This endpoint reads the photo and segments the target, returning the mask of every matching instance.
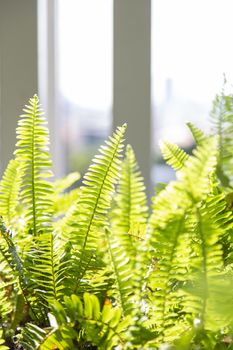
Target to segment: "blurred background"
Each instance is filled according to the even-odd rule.
[[[131,143],[136,152],[141,169],[149,189],[154,187],[157,182],[165,183],[174,178],[173,171],[162,162],[158,144],[161,139],[176,143],[188,151],[193,148],[193,141],[185,123],[191,121],[207,132],[210,127],[209,116],[212,101],[217,93],[221,91],[225,74],[230,86],[233,81],[233,48],[232,44],[233,22],[232,18],[233,8],[233,0],[53,0],[0,0],[0,90],[1,172],[5,166],[11,154],[15,141],[14,131],[18,114],[28,98],[35,92],[39,93],[40,98],[48,117],[51,130],[52,149],[56,173],[59,177],[68,172],[77,170],[84,173],[98,147],[109,134],[115,126],[128,121],[128,133],[127,142]]]

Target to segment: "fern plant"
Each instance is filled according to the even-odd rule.
[[[211,112],[211,116],[213,127],[213,133],[218,135],[218,149],[219,151],[217,172],[223,186],[228,187],[232,187],[232,175],[231,171],[232,165],[232,136],[233,128],[232,130],[233,112],[233,95],[225,93],[226,80],[225,79],[223,88],[220,94],[217,94],[215,99],[213,103],[213,107]]]
[[[232,238],[233,222],[231,194],[231,153],[232,107],[229,96],[222,96],[221,113],[217,113],[219,101],[215,102],[213,111],[218,127],[214,135],[206,135],[193,124],[187,124],[197,145],[192,155],[188,155],[176,145],[166,142],[160,145],[165,159],[176,171],[177,179],[166,186],[153,197],[151,210],[147,204],[144,183],[132,147],[128,144],[124,154],[124,141],[126,125],[119,127],[100,148],[83,178],[82,186],[68,190],[80,177],[78,173],[73,173],[62,179],[54,180],[49,149],[49,134],[37,95],[30,99],[18,123],[16,150],[0,182],[0,299],[0,349],[31,350],[67,349],[138,350],[143,349],[204,350],[233,349],[232,250]],[[222,127],[227,120],[227,131]],[[223,171],[228,180],[224,182]]]

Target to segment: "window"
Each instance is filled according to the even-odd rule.
[[[67,162],[65,171],[79,170],[82,174],[86,169],[99,144],[106,138],[110,131],[111,124],[112,98],[112,9],[113,4],[111,0],[100,0],[96,1],[90,0],[59,0],[57,12],[58,20],[58,87],[60,106],[60,130],[62,143],[66,151]]]
[[[192,145],[192,139],[189,131],[185,124],[188,120],[207,131],[209,127],[209,113],[211,109],[211,103],[216,93],[220,92],[223,82],[223,73],[225,73],[228,81],[233,83],[233,70],[232,66],[233,58],[232,39],[233,25],[232,18],[233,4],[231,0],[194,0],[154,0],[152,6],[152,99],[154,126],[153,134],[154,138],[153,147],[158,159],[158,139],[165,139],[178,144],[188,150]],[[160,164],[153,170],[155,181],[166,181],[174,175],[164,165]]]
[[[231,35],[233,28],[231,17],[233,5],[231,0],[202,1],[170,0],[152,0],[152,58],[151,62],[153,137],[153,156],[157,163],[152,170],[152,182],[168,182],[174,175],[169,168],[162,163],[158,147],[158,140],[165,139],[177,143],[188,151],[193,147],[191,136],[185,124],[186,121],[191,121],[204,130],[208,130],[209,126],[208,116],[211,108],[211,103],[216,93],[221,90],[224,72],[229,82],[233,82],[233,53],[231,42]],[[66,172],[73,170],[80,170],[83,174],[98,146],[109,133],[112,122],[112,111],[113,31],[113,0],[65,0],[57,0],[57,22],[58,34],[57,38],[58,56],[58,98],[60,115],[59,130],[62,146],[66,154]],[[141,2],[135,2],[132,9],[138,6],[137,16],[143,14],[140,10]],[[126,4],[122,2],[127,8],[126,20],[130,12],[128,7],[132,6],[130,2]],[[117,19],[121,21],[121,11]],[[138,148],[142,148],[140,142]],[[143,154],[139,156],[143,159]]]

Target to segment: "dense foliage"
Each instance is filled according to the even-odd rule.
[[[52,349],[110,349],[211,350],[232,349],[233,315],[232,231],[233,227],[232,203],[233,193],[233,97],[222,92],[215,100],[212,115],[215,125],[212,135],[206,135],[192,124],[188,124],[197,146],[190,157],[177,146],[166,142],[160,145],[165,159],[176,171],[177,179],[155,193],[150,211],[147,202],[144,183],[131,146],[127,146],[124,155],[124,138],[126,125],[120,126],[99,150],[83,179],[81,187],[67,191],[79,178],[79,173],[73,173],[62,179],[53,181],[52,166],[49,150],[49,134],[37,95],[31,98],[18,123],[15,157],[10,161],[0,184],[0,300],[0,350],[9,349],[45,350]]]

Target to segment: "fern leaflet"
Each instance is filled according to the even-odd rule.
[[[206,138],[206,136],[203,132],[203,131],[198,128],[193,124],[190,122],[188,122],[187,125],[189,128],[196,143],[196,145],[200,145]]]
[[[161,142],[160,145],[161,151],[166,162],[174,168],[174,170],[180,170],[184,165],[186,161],[189,157],[185,152],[176,145],[172,144],[168,142]]]

